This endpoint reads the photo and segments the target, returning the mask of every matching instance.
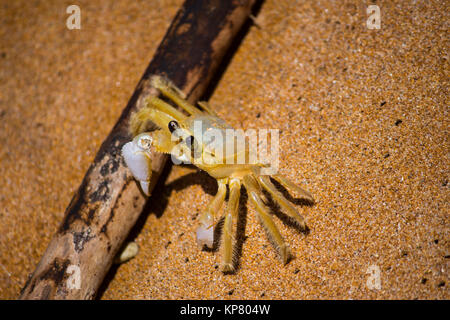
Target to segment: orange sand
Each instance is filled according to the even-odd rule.
[[[216,191],[214,179],[187,167],[173,167],[163,188],[154,193],[163,202],[151,206],[142,220],[135,238],[141,249],[137,257],[118,268],[102,294],[104,299],[310,299],[314,298],[349,299],[449,299],[449,186],[448,55],[449,3],[445,1],[377,1],[381,9],[381,30],[367,30],[367,1],[284,1],[267,0],[256,20],[260,28],[252,27],[231,62],[211,99],[212,107],[235,128],[280,128],[280,171],[294,181],[307,185],[318,202],[314,207],[297,207],[307,220],[311,233],[304,235],[274,219],[297,257],[284,267],[269,242],[250,204],[242,209],[240,226],[245,227],[245,240],[239,253],[239,268],[236,274],[224,276],[217,267],[220,260],[220,253],[199,251],[195,241],[196,219]],[[82,29],[70,31],[65,25],[67,1],[0,1],[0,63],[0,299],[14,299],[35,267],[63,217],[64,212],[102,141],[115,123],[182,1],[78,1],[82,16]],[[367,285],[370,265],[380,269],[381,289],[370,289]]]

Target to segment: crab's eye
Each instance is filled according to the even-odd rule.
[[[168,127],[169,131],[172,133],[179,128],[179,126],[177,122],[172,120],[172,121],[169,122]]]

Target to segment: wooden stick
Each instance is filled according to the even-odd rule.
[[[189,102],[195,102],[205,91],[214,73],[236,34],[250,14],[254,0],[242,1],[222,0],[212,1],[186,0],[174,19],[162,42],[118,121],[102,145],[66,211],[64,220],[49,245],[31,277],[28,280],[21,292],[21,299],[93,299],[117,253],[140,214],[146,201],[125,165],[121,155],[121,147],[131,139],[128,130],[128,121],[131,113],[139,108],[148,95],[158,93],[150,86],[149,77],[154,74],[164,75],[187,94]],[[160,154],[155,154],[153,160],[152,190],[167,158]]]

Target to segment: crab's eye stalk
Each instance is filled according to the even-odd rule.
[[[179,126],[177,122],[173,120],[169,122],[168,127],[169,130],[172,134],[175,130],[179,129]]]

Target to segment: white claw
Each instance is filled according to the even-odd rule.
[[[197,228],[196,234],[197,236],[197,242],[200,247],[202,247],[205,245],[209,248],[213,248],[213,237],[214,229],[212,226],[208,228],[208,227],[202,224]]]
[[[150,192],[149,188],[150,182],[148,181],[140,181],[140,185],[142,190],[146,196],[150,196]]]
[[[122,154],[124,158],[126,164],[135,178],[140,182],[143,192],[147,195],[149,195],[149,184],[151,176],[151,153],[152,137],[148,133],[144,133],[135,137],[132,141],[125,144],[122,148]]]
[[[208,248],[213,248],[214,237],[213,218],[211,214],[207,211],[201,216],[200,221],[200,225],[197,229],[196,232],[197,242],[198,244],[202,249],[205,244]]]

